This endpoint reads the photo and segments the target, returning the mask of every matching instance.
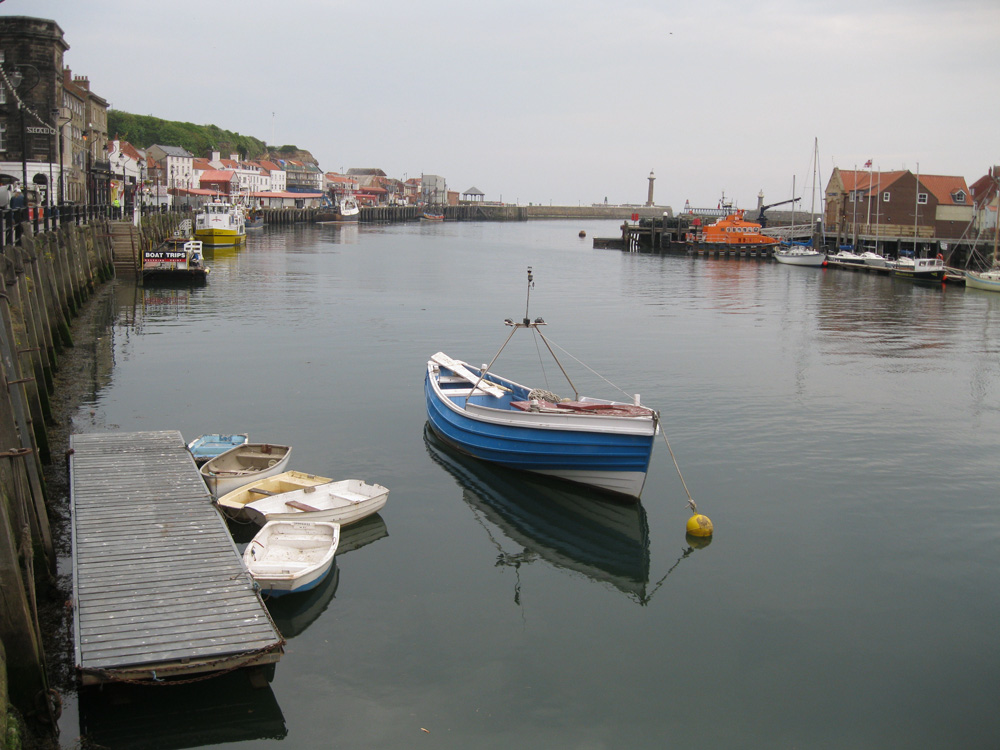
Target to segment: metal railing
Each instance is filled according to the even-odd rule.
[[[97,219],[109,219],[113,220],[130,219],[134,213],[131,205],[123,208],[105,204],[84,205],[78,204],[65,204],[48,206],[27,206],[0,210],[0,236],[3,244],[15,244],[19,242],[26,226],[30,226],[34,234],[55,230],[67,226],[84,226]],[[160,213],[187,213],[185,207],[143,206],[141,210],[143,214]]]

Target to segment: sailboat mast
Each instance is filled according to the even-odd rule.
[[[997,205],[997,213],[995,217],[993,253],[993,262],[991,268],[995,269],[997,267],[998,255],[998,238],[1000,238],[1000,176],[995,173],[994,178],[996,185],[995,201]]]
[[[818,137],[814,137],[813,173],[812,178],[810,214],[810,227],[813,249],[817,248],[824,239],[817,236],[815,214],[815,205],[816,185],[818,165]]]
[[[914,232],[914,246],[913,251],[915,260],[917,257],[917,229],[919,213],[919,190],[920,186],[919,177],[919,162],[917,162],[916,180],[915,203]]]

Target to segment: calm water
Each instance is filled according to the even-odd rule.
[[[257,234],[241,252],[216,253],[208,285],[192,289],[116,289],[116,321],[91,402],[76,417],[76,431],[178,429],[186,437],[217,431],[249,432],[252,439],[294,445],[293,469],[380,482],[392,489],[386,510],[351,536],[324,588],[272,610],[289,643],[268,690],[251,691],[226,678],[192,688],[151,689],[121,706],[116,695],[87,694],[67,707],[61,734],[68,747],[83,731],[110,747],[313,747],[584,748],[659,747],[792,748],[996,748],[1000,743],[1000,584],[1000,504],[997,467],[1000,444],[1000,295],[896,282],[888,277],[782,266],[768,262],[632,254],[592,248],[592,237],[617,235],[616,223],[530,222],[346,228],[303,226]],[[524,317],[527,265],[535,268],[530,315],[545,317],[549,338],[617,386],[659,409],[687,486],[717,531],[710,546],[692,550],[685,539],[686,495],[664,444],[658,444],[640,507],[618,507],[458,458],[426,439],[422,383],[427,356],[439,350],[476,363],[489,361],[507,335],[504,317]],[[568,390],[552,365],[538,375],[536,342],[522,332],[499,360],[496,371],[551,390]],[[620,394],[564,357],[581,392],[614,397]]]

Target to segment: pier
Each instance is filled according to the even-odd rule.
[[[75,665],[84,685],[116,681],[149,682],[264,665],[279,661],[284,642],[253,584],[221,515],[214,505],[179,431],[77,434],[70,437],[70,500],[72,512],[73,587]]]

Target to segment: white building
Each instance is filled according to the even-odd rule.
[[[197,185],[194,181],[193,154],[180,147],[175,146],[153,145],[147,150],[150,157],[160,165],[167,188],[181,188],[188,189]]]

